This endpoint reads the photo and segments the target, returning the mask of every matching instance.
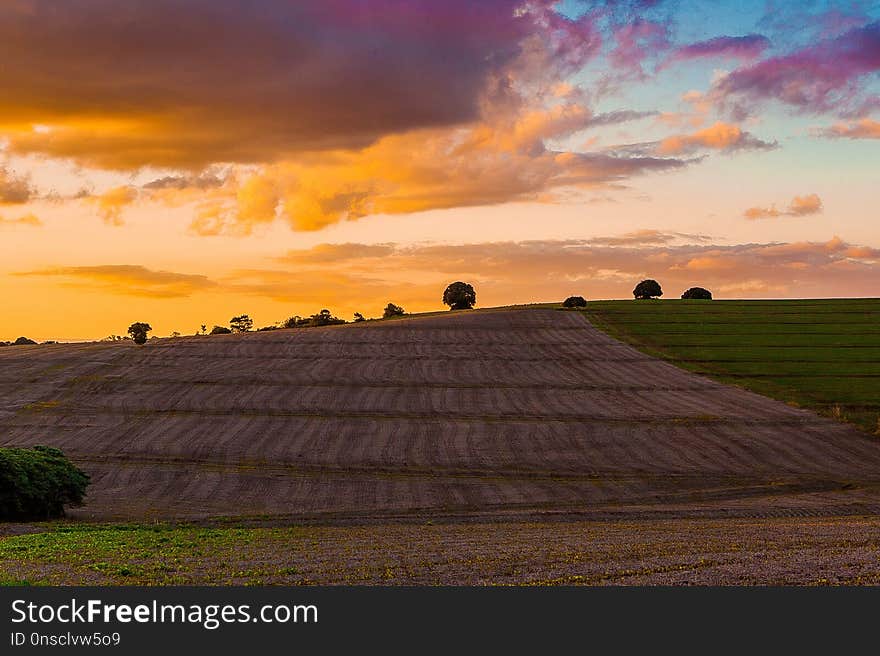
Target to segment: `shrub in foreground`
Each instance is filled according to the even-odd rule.
[[[70,463],[59,449],[43,446],[36,446],[32,448],[0,448],[0,520],[41,519],[64,516],[64,505],[81,505],[90,477]]]
[[[580,296],[570,296],[562,303],[563,307],[568,308],[578,308],[587,306],[587,300]]]
[[[701,300],[712,300],[712,295],[710,291],[704,288],[698,287],[693,287],[683,292],[680,299]]]
[[[658,282],[650,278],[642,281],[634,288],[633,293],[635,299],[647,299],[659,297],[663,295],[662,290]]]

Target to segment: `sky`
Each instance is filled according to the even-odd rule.
[[[880,296],[880,234],[876,201],[880,180],[880,3],[855,1],[533,0],[332,0],[262,3],[239,0],[4,0],[0,7],[0,288],[5,310],[0,339],[100,339],[146,320],[157,335],[190,334],[247,312],[260,327],[327,309],[348,320],[355,311],[374,318],[391,301],[412,312],[440,310],[444,287],[457,279],[474,284],[479,306],[555,301],[577,294],[589,299],[628,298],[639,279],[655,278],[670,299],[696,284],[710,289],[717,299]]]

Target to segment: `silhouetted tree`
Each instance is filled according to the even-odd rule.
[[[211,329],[210,335],[226,334],[230,334],[232,332],[229,328],[222,326],[216,325]]]
[[[355,312],[353,316],[354,318],[354,322],[362,322],[366,320],[364,316],[360,313],[359,312]]]
[[[704,288],[698,287],[692,287],[684,292],[681,296],[682,299],[699,300],[712,300],[712,295],[710,291]]]
[[[563,303],[563,307],[568,308],[578,308],[587,306],[587,301],[583,297],[579,296],[569,296]]]
[[[331,310],[324,309],[317,313],[304,318],[297,315],[290,317],[282,323],[281,328],[292,328],[315,327],[345,324],[345,320],[332,315]]]
[[[207,329],[205,324],[201,324],[203,325],[200,325],[200,334],[206,334]]]
[[[147,341],[147,333],[151,331],[152,327],[147,323],[139,322],[135,322],[129,326],[127,331],[128,333],[136,344],[141,345]]]
[[[476,302],[476,295],[473,286],[467,283],[457,281],[449,285],[444,292],[443,297],[443,303],[450,306],[450,310],[455,310],[472,309]]]
[[[659,283],[652,279],[648,279],[640,282],[633,290],[633,294],[636,299],[648,299],[662,296],[663,293]]]
[[[230,321],[230,328],[232,332],[249,332],[253,327],[253,320],[246,314],[233,317]]]
[[[26,337],[23,336],[18,338],[14,341],[12,345],[16,346],[25,345],[36,345],[37,342]]]
[[[310,316],[308,320],[308,327],[314,327],[333,325],[344,324],[345,320],[336,317],[327,309],[323,309],[318,313]]]
[[[390,302],[385,308],[383,314],[383,318],[390,318],[398,316],[401,316],[405,314],[403,307],[396,305]]]

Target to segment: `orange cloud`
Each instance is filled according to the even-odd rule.
[[[655,113],[622,109],[597,115],[588,105],[587,94],[569,80],[600,52],[601,40],[592,14],[571,20],[556,12],[552,3],[511,0],[408,2],[392,10],[368,9],[358,0],[335,0],[331,3],[282,3],[264,13],[229,10],[223,2],[169,2],[157,7],[138,4],[121,13],[113,0],[98,0],[76,9],[64,4],[48,12],[32,0],[20,0],[29,10],[20,13],[0,7],[0,57],[16,62],[15,70],[0,69],[0,133],[7,138],[10,152],[68,159],[85,166],[130,171],[148,166],[176,171],[136,189],[120,186],[92,200],[108,225],[121,225],[124,208],[139,199],[193,207],[192,233],[245,235],[280,218],[295,230],[313,230],[372,214],[394,214],[521,201],[554,202],[571,191],[610,185],[643,173],[683,168],[685,161],[652,153],[610,153],[557,150],[561,143],[587,129],[640,119]],[[159,48],[153,35],[164,34]]]
[[[644,156],[618,156],[601,153],[557,152],[545,147],[543,140],[562,136],[578,130],[590,114],[569,109],[538,116],[533,110],[515,113],[493,124],[486,122],[453,130],[429,130],[385,137],[363,150],[313,154],[300,160],[268,166],[246,180],[236,192],[228,186],[217,188],[201,208],[191,228],[200,235],[247,234],[257,226],[282,218],[295,230],[318,230],[341,221],[356,220],[369,214],[403,214],[434,209],[487,205],[527,200],[555,203],[557,190],[595,188],[609,185],[639,174],[683,168],[686,164],[679,159]]]
[[[679,155],[693,152],[702,149],[729,151],[752,149],[762,150],[775,148],[776,144],[763,141],[755,137],[750,133],[735,125],[717,121],[714,125],[690,134],[675,135],[662,140],[657,146],[657,153],[661,155]]]
[[[880,121],[876,121],[869,118],[864,118],[853,123],[838,123],[828,128],[819,131],[820,135],[833,138],[866,139],[880,139]]]
[[[664,243],[608,246],[577,239],[459,244],[324,244],[274,257],[269,267],[217,272],[210,276],[154,270],[138,265],[104,265],[52,268],[20,273],[22,286],[50,295],[59,306],[69,306],[82,316],[79,336],[92,337],[123,329],[133,318],[141,315],[163,331],[196,329],[200,323],[222,323],[235,313],[247,311],[263,324],[295,314],[307,315],[328,307],[338,316],[350,317],[354,311],[377,317],[388,302],[400,303],[409,311],[442,310],[441,292],[451,281],[464,280],[475,285],[480,307],[557,300],[576,294],[592,299],[629,298],[636,281],[649,277],[658,280],[669,298],[695,285],[709,289],[718,297],[790,297],[875,296],[880,285],[880,250],[848,243],[837,237],[824,242],[806,242],[732,245]],[[45,340],[69,335],[34,330],[34,334]],[[55,325],[41,317],[38,325]],[[83,291],[88,292],[89,303],[83,303]],[[132,297],[122,304],[119,296]]]
[[[109,190],[100,195],[86,198],[86,201],[97,205],[98,213],[108,225],[119,226],[123,225],[122,214],[123,209],[133,203],[138,197],[137,190],[129,186],[120,186]]]
[[[93,266],[60,267],[14,273],[17,276],[59,277],[67,280],[72,285],[122,295],[162,298],[185,297],[197,292],[213,288],[217,284],[205,276],[153,270],[137,265],[97,265]]]
[[[35,227],[41,227],[43,224],[39,218],[33,214],[27,214],[15,219],[7,219],[1,216],[0,217],[0,226],[12,226],[21,225]]]
[[[466,244],[401,245],[325,244],[288,253],[277,261],[293,265],[291,270],[276,269],[271,272],[248,271],[248,281],[236,277],[239,290],[299,303],[307,280],[320,287],[323,297],[308,290],[309,300],[355,311],[363,298],[378,300],[390,294],[424,309],[438,308],[437,291],[446,280],[467,279],[476,285],[482,305],[545,301],[578,292],[590,298],[630,297],[633,284],[646,276],[658,279],[670,296],[697,284],[731,296],[835,296],[844,288],[849,295],[875,296],[880,280],[880,249],[851,245],[836,236],[825,242],[797,242],[785,244],[749,244],[729,246],[690,244],[679,245],[653,244],[608,245],[587,240],[552,240]],[[332,261],[333,279],[326,285],[317,281]]]
[[[752,207],[745,210],[744,214],[745,218],[752,220],[767,218],[774,218],[784,216],[804,216],[817,214],[823,212],[823,204],[821,199],[816,193],[803,196],[795,196],[789,204],[787,208],[780,210],[774,205],[767,207]]]
[[[591,244],[609,246],[633,246],[653,244],[664,244],[676,241],[699,242],[705,242],[710,240],[710,236],[675,232],[669,232],[653,229],[643,229],[630,232],[617,237],[602,237],[589,240]]]
[[[718,270],[731,269],[736,267],[736,263],[734,259],[723,255],[705,255],[691,259],[685,264],[683,268],[696,271],[714,271]]]

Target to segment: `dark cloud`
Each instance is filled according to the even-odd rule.
[[[484,90],[520,55],[523,39],[542,30],[550,22],[561,54],[571,55],[576,42],[558,36],[576,24],[552,12],[548,0],[529,4],[529,11],[518,11],[520,0],[395,0],[250,3],[243,0],[66,0],[18,0],[0,5],[0,59],[16,64],[0,67],[0,125],[45,124],[51,131],[19,131],[10,135],[12,150],[72,158],[97,166],[126,169],[148,164],[180,168],[201,167],[215,161],[262,162],[305,150],[362,147],[382,135],[420,128],[453,125],[477,119]]]
[[[224,184],[225,178],[215,174],[207,172],[196,175],[165,176],[154,180],[143,185],[142,188],[146,190],[163,190],[167,189],[178,190],[193,189],[202,190],[220,187]]]
[[[28,178],[17,174],[4,167],[0,167],[0,204],[22,204],[28,202],[33,197],[34,193]]]
[[[610,112],[602,113],[592,116],[588,125],[591,127],[611,125],[638,120],[659,115],[658,111],[615,110]]]

